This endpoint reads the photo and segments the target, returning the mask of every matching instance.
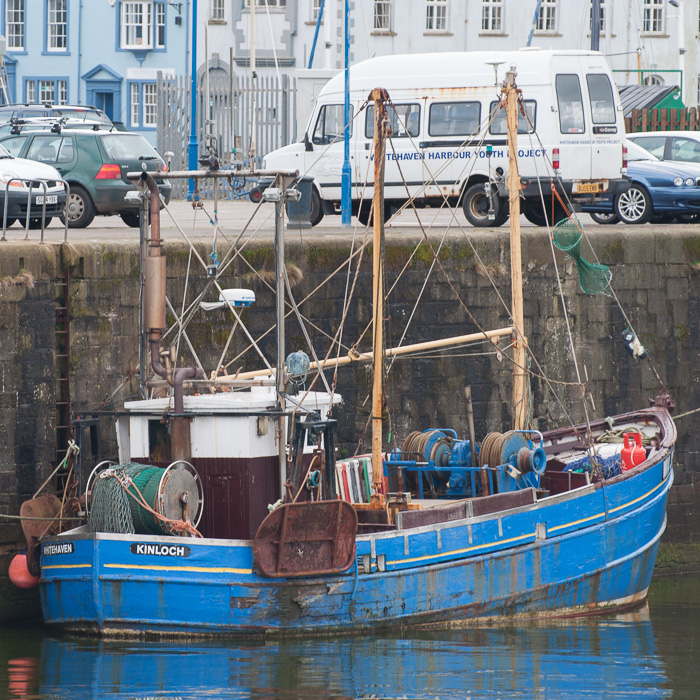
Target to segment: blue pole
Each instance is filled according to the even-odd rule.
[[[349,0],[345,0],[344,14],[345,18],[345,92],[344,115],[344,161],[342,170],[341,191],[341,222],[343,227],[350,227],[351,223],[351,178],[352,174],[350,162],[350,107],[349,84]]]
[[[319,33],[320,27],[322,21],[324,8],[325,0],[321,0],[314,36],[309,60],[308,69],[312,68],[313,61]]]
[[[198,166],[197,118],[197,0],[192,0],[192,39],[191,46],[192,50],[191,65],[191,114],[190,135],[188,147],[188,166],[191,171],[197,170]],[[190,178],[187,199],[188,201],[192,201],[194,190],[194,180]]]
[[[537,0],[535,11],[532,22],[526,45],[527,47],[531,46],[532,39],[535,31],[539,13],[542,4],[542,0]]]

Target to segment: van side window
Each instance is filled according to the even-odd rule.
[[[420,105],[416,104],[394,104],[387,107],[392,129],[392,138],[418,137],[420,129]],[[365,130],[365,135],[367,139],[373,139],[374,135],[374,104],[367,107]]]
[[[559,112],[560,130],[562,134],[577,133],[583,133],[585,129],[584,120],[583,104],[581,92],[581,88],[578,76],[574,74],[561,74],[556,76],[555,82]]]
[[[489,112],[491,116],[491,124],[489,129],[489,133],[495,135],[503,135],[507,134],[507,121],[505,108],[499,108],[500,103],[494,100],[490,105]],[[523,134],[532,133],[536,128],[536,101],[530,100],[525,100],[524,104],[527,115],[527,118],[518,110],[518,133]]]
[[[586,77],[591,107],[592,120],[594,124],[606,124],[615,123],[615,110],[612,87],[608,76],[604,74],[588,74]]]
[[[312,142],[318,145],[326,145],[338,140],[342,140],[344,132],[344,104],[335,104],[333,105],[323,105],[319,113],[313,133]],[[350,135],[352,136],[353,105],[350,105]]]
[[[477,102],[451,102],[447,103],[432,103],[429,109],[428,132],[430,136],[441,136],[456,135],[465,136],[474,134],[478,131],[480,123],[481,104]]]

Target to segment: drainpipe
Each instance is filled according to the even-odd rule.
[[[78,13],[78,49],[77,72],[77,78],[76,82],[77,88],[77,100],[76,104],[81,104],[80,92],[81,82],[81,69],[82,47],[82,20],[83,0],[80,0]]]
[[[158,376],[166,378],[174,390],[174,416],[171,423],[171,444],[173,460],[191,460],[191,453],[189,419],[183,416],[184,410],[183,384],[185,380],[205,377],[201,369],[194,367],[172,369],[170,365],[174,358],[164,366],[160,359],[160,342],[166,326],[166,258],[162,254],[162,243],[160,235],[160,199],[158,187],[152,175],[143,171],[141,181],[146,183],[150,193],[150,207],[151,237],[148,242],[148,254],[145,260],[146,265],[145,304],[145,326],[150,346],[152,368]]]

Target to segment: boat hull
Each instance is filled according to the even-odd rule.
[[[254,571],[252,541],[197,539],[92,533],[67,533],[43,543],[41,596],[45,621],[71,629],[108,634],[221,634],[240,633],[285,634],[337,631],[404,625],[450,625],[501,618],[590,614],[637,604],[645,598],[654,567],[659,540],[665,528],[667,495],[673,479],[671,450],[660,460],[611,480],[540,500],[530,505],[487,515],[422,527],[357,537],[357,563],[343,574],[296,579],[265,579]]]

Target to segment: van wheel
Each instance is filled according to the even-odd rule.
[[[618,195],[615,201],[615,212],[623,223],[628,224],[642,224],[648,222],[653,213],[653,209],[650,196],[645,188],[637,183],[633,183],[627,190]]]
[[[491,202],[484,188],[485,183],[476,183],[468,188],[465,193],[462,205],[465,216],[471,225],[477,227],[489,227],[502,225],[505,221],[502,217],[503,209],[506,209],[505,200],[493,192],[491,197],[495,218],[489,221],[488,214],[491,204]]]
[[[543,211],[542,203],[539,198],[534,199],[528,202],[524,208],[523,213],[527,220],[535,225],[544,227],[548,225],[552,226],[566,218],[566,213],[561,205],[557,200],[554,205],[554,212],[552,218],[552,197],[545,198],[545,208]]]
[[[124,223],[128,226],[132,228],[140,228],[140,213],[136,212],[120,212],[120,217]]]
[[[29,220],[29,229],[36,230],[41,229],[41,217],[31,217]],[[49,225],[52,220],[52,217],[46,217],[44,220],[44,226],[45,228]],[[26,228],[26,218],[20,218],[19,221],[21,226]],[[15,222],[9,219],[7,225],[10,226],[10,221]]]
[[[372,207],[372,202],[365,201],[362,204],[357,214],[358,221],[364,226],[373,225],[373,218],[370,214]],[[385,202],[384,207],[384,222],[388,221],[397,210],[396,206],[389,203],[390,202]]]
[[[70,197],[66,207],[69,228],[82,228],[86,227],[94,220],[95,214],[95,208],[91,198],[87,191],[79,185],[72,185],[70,189]],[[63,214],[60,221],[65,222]]]
[[[315,188],[312,185],[311,192],[310,221],[313,227],[319,224],[324,217],[324,214],[321,200],[319,195]]]

